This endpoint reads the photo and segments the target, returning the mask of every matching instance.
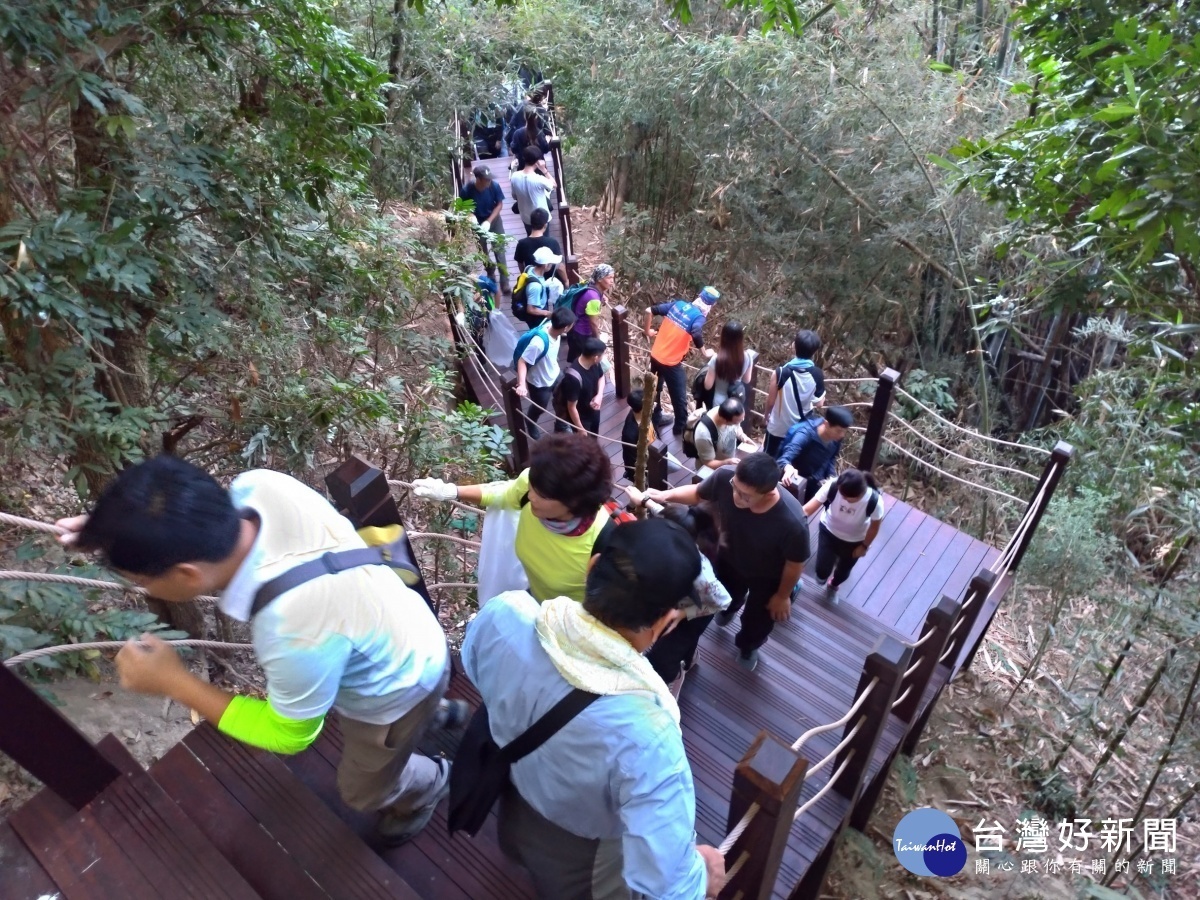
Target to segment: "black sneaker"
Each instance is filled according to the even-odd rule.
[[[470,718],[471,712],[469,704],[463,700],[452,700],[442,699],[434,717],[433,727],[448,730],[453,730],[465,725]]]
[[[664,414],[655,419],[652,418],[652,423],[657,431],[661,434],[667,427],[671,426],[674,421],[674,417],[669,415]],[[681,431],[677,433],[682,433]]]
[[[735,614],[725,610],[716,613],[714,618],[717,625],[723,628],[728,626],[732,621]]]

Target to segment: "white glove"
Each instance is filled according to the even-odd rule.
[[[486,221],[479,223],[478,227],[485,232],[491,232],[492,222],[484,220]]]
[[[440,501],[455,500],[458,495],[458,489],[456,485],[437,478],[418,478],[413,483],[413,492],[418,498],[427,500]]]

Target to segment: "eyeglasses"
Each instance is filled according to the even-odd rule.
[[[730,486],[735,496],[747,505],[752,505],[760,499],[762,494],[746,492],[740,489],[731,481]]]

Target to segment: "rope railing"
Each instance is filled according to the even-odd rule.
[[[481,546],[481,542],[446,534],[434,532],[406,532],[407,537],[411,539],[424,539],[443,540],[452,542],[478,550]]]
[[[905,689],[895,700],[891,705],[891,710],[897,709],[911,693],[913,689],[913,685],[908,685]]]
[[[1031,445],[1008,441],[979,433],[949,420],[921,402],[911,394],[898,385],[894,388],[897,393],[942,423],[973,438],[975,438],[995,444],[1039,453],[1050,457],[1051,451]]]
[[[803,733],[792,745],[791,749],[798,752],[811,737],[828,732],[843,726],[854,716],[879,682],[879,678],[875,677],[862,692],[848,711],[839,719],[826,725],[816,726]]]
[[[752,803],[741,819],[723,840],[717,849],[722,856],[726,855],[749,826],[760,810],[759,803]]]
[[[5,667],[13,667],[43,657],[71,652],[99,651],[104,650],[118,650],[126,645],[128,641],[113,641],[86,642],[34,649],[14,656],[4,661]],[[252,649],[252,644],[189,639],[165,641],[173,646],[228,651]]]
[[[971,458],[958,453],[943,446],[914,427],[907,421],[889,410],[888,418],[899,423],[906,429],[923,441],[931,445],[941,452],[970,464],[1000,471],[1035,481],[1039,481],[1039,476],[1014,468]]]
[[[821,789],[816,792],[814,796],[797,809],[793,817],[793,822],[797,820],[810,809],[816,805],[829,791],[841,776],[850,762],[855,752],[851,750],[842,763]]]
[[[840,754],[858,733],[866,722],[866,717],[862,716],[851,731],[845,735],[841,741],[824,757],[817,763],[809,767],[806,771],[806,778],[823,768],[827,765]]]
[[[972,482],[946,471],[932,463],[915,455],[884,435],[882,441],[895,449],[903,455],[932,470],[963,485],[980,490],[1019,504],[1024,502],[1018,497],[1006,492],[984,485]]]
[[[936,629],[930,627],[916,642],[909,644],[914,650],[920,647],[924,644],[936,633]]]

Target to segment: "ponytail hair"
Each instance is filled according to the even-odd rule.
[[[874,477],[869,471],[865,471],[854,468],[850,468],[843,471],[838,477],[834,488],[837,494],[848,499],[856,499],[865,495],[868,489],[878,490],[878,485]]]

